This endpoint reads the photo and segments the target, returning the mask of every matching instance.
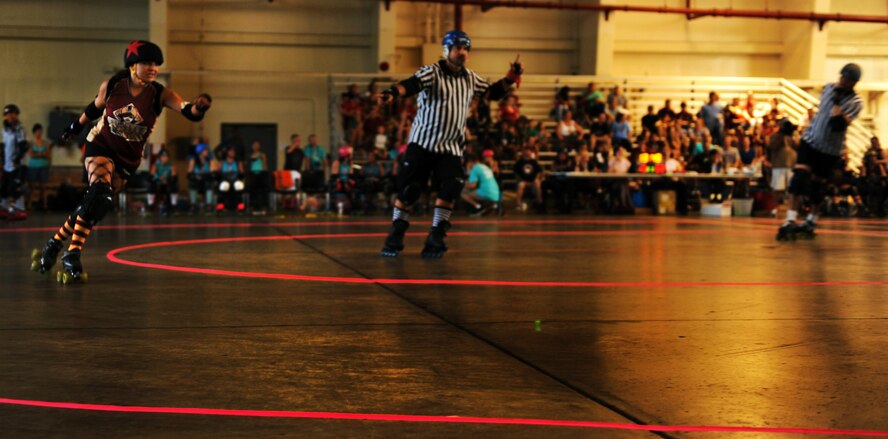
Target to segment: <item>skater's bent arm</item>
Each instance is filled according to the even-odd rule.
[[[174,110],[180,111],[187,119],[196,122],[202,120],[205,114],[209,109],[213,100],[208,94],[202,93],[192,102],[187,102],[176,92],[169,88],[164,88],[163,93],[162,100],[165,106]]]

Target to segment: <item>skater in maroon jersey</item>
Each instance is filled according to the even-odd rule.
[[[50,270],[63,246],[64,241],[71,237],[71,243],[62,257],[63,269],[57,273],[57,281],[64,284],[88,280],[81,264],[82,248],[92,229],[112,208],[112,174],[116,173],[125,180],[139,167],[144,147],[163,108],[167,107],[182,114],[187,119],[196,122],[202,120],[211,105],[211,97],[203,93],[192,102],[186,102],[174,91],[156,82],[159,67],[164,62],[161,48],[148,41],[138,40],[130,43],[124,51],[124,63],[126,68],[101,84],[94,100],[88,104],[78,120],[74,121],[62,134],[62,142],[67,143],[81,133],[84,127],[94,120],[99,119],[96,127],[87,138],[84,163],[88,176],[89,185],[86,195],[54,236],[47,241],[42,251],[35,249],[32,253],[32,270],[44,273]]]

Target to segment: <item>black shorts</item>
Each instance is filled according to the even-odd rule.
[[[114,169],[116,173],[120,175],[121,178],[127,180],[136,173],[136,168],[127,168],[117,155],[111,150],[88,141],[85,148],[84,158],[95,157],[102,157],[110,159],[114,164]]]
[[[398,173],[398,188],[401,193],[410,183],[417,183],[425,186],[433,174],[436,181],[440,183],[458,179],[465,180],[466,177],[462,162],[462,158],[454,155],[430,152],[416,143],[409,143],[404,158]]]
[[[828,154],[819,151],[815,149],[805,140],[801,140],[797,156],[797,165],[806,165],[811,168],[812,173],[816,176],[822,179],[828,180],[833,178],[835,170],[841,165],[841,157]]]

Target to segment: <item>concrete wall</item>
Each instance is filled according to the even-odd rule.
[[[47,115],[54,106],[84,106],[100,82],[120,66],[123,47],[131,39],[142,38],[157,34],[157,11],[165,9],[166,47],[165,82],[189,100],[202,90],[216,96],[214,109],[203,123],[191,124],[172,112],[166,112],[166,139],[204,134],[218,144],[222,122],[277,122],[280,148],[293,132],[318,134],[327,142],[329,105],[326,72],[375,73],[381,60],[390,63],[393,76],[405,76],[440,54],[440,36],[453,26],[453,7],[438,5],[395,3],[388,13],[377,0],[136,0],[124,1],[0,0],[0,91],[4,100],[22,106],[24,123],[47,122]],[[597,74],[605,76],[677,75],[688,76],[778,76],[819,81],[833,78],[842,64],[852,60],[864,66],[865,81],[888,82],[888,28],[882,25],[829,23],[822,32],[809,22],[700,17],[690,21],[681,15],[615,12],[606,22],[601,13],[498,8],[482,13],[479,7],[465,6],[463,27],[473,38],[472,68],[488,76],[499,77],[519,52],[530,74]],[[693,7],[797,10],[882,15],[888,14],[888,4],[882,0],[857,0],[849,11],[848,2],[824,0],[692,0]],[[685,0],[628,0],[629,4],[685,6]],[[882,100],[874,99],[872,108],[881,126],[888,125],[888,111],[882,111]],[[76,163],[77,153],[57,158],[57,163]],[[601,3],[617,0],[574,0]]]
[[[112,75],[115,69],[122,68],[124,48],[129,41],[147,37],[148,15],[148,3],[140,1],[115,2],[92,0],[74,2],[61,0],[22,1],[4,0],[0,2],[0,92],[3,104],[15,102],[22,110],[21,119],[30,133],[30,126],[38,122],[47,127],[49,111],[58,106],[72,107],[82,109],[96,94],[100,83]],[[54,164],[77,165],[81,154],[74,148],[55,150]]]

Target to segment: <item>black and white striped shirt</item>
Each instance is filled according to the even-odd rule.
[[[482,95],[489,89],[490,83],[465,67],[461,72],[453,73],[442,59],[437,63],[422,67],[414,74],[421,81],[422,89],[417,98],[417,113],[413,123],[409,139],[409,143],[416,143],[428,151],[461,157],[464,152],[466,123],[471,102],[473,97]]]
[[[803,134],[802,139],[812,146],[816,150],[834,156],[840,156],[845,146],[845,137],[846,131],[833,131],[829,126],[833,104],[833,100],[836,84],[830,83],[823,88],[819,108],[817,113]],[[852,92],[843,98],[840,104],[841,111],[853,121],[858,116],[862,109],[862,100],[860,96]]]

